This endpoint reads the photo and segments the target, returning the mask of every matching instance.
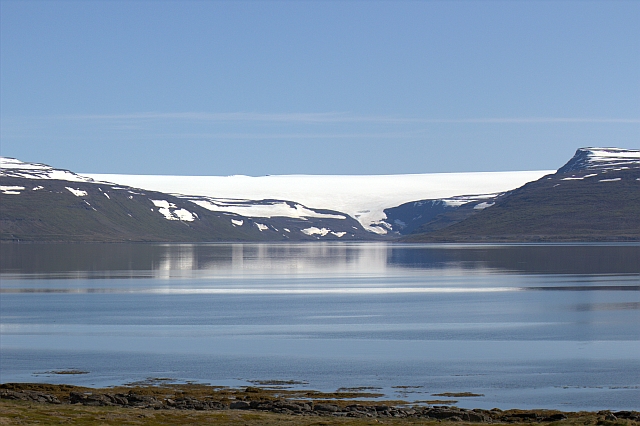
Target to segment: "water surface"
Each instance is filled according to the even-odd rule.
[[[108,386],[159,377],[241,387],[254,381],[293,380],[300,387],[330,391],[352,387],[373,387],[387,397],[418,401],[441,399],[457,400],[457,406],[486,408],[638,409],[640,390],[640,244],[469,245],[413,245],[316,243],[298,244],[0,244],[0,341],[1,381],[45,382]],[[432,396],[444,392],[473,392],[485,396],[459,399]],[[54,372],[73,368],[88,374],[60,375]]]

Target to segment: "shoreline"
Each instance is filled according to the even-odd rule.
[[[287,419],[287,424],[318,424],[317,420],[345,421],[331,424],[348,424],[351,420],[378,423],[391,421],[406,424],[420,424],[431,422],[494,423],[556,423],[590,425],[637,425],[640,421],[640,413],[636,411],[569,412],[545,409],[526,410],[468,409],[442,404],[454,402],[435,400],[413,403],[401,400],[370,401],[366,399],[379,396],[365,389],[342,392],[324,392],[255,386],[243,388],[234,388],[197,384],[180,384],[160,383],[152,385],[137,385],[106,388],[92,388],[62,384],[24,383],[0,383],[0,401],[3,413],[15,413],[22,421],[43,410],[69,418],[70,411],[83,416],[118,412],[122,416],[138,416],[141,410],[154,418],[163,417],[167,418],[196,413],[212,415],[220,418],[220,424],[227,424],[228,416],[256,417],[254,423],[267,424],[276,424]],[[466,392],[454,395],[460,397],[475,396]],[[147,424],[175,424],[164,422]]]

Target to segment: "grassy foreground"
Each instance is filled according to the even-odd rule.
[[[411,417],[398,418],[388,417],[336,417],[335,413],[308,412],[304,413],[281,413],[250,409],[230,409],[228,405],[223,409],[206,410],[169,408],[166,404],[161,407],[105,406],[94,406],[73,402],[73,394],[97,395],[103,392],[114,394],[126,391],[128,395],[180,398],[186,399],[195,398],[222,401],[308,401],[313,405],[331,403],[341,407],[347,407],[354,404],[371,404],[371,401],[358,401],[357,397],[366,398],[366,393],[329,393],[263,388],[232,389],[198,385],[177,385],[143,386],[102,389],[94,389],[63,385],[29,384],[2,384],[0,390],[4,392],[0,404],[0,425],[226,425],[323,426],[338,425],[434,425],[441,423],[464,425],[478,424],[457,419],[442,419]],[[631,418],[617,418],[608,411],[592,412],[563,413],[562,420],[552,421],[540,419],[560,412],[549,410],[489,410],[494,419],[486,419],[485,423],[499,424],[530,423],[558,426],[639,426],[638,413],[632,411]],[[40,402],[26,400],[6,399],[11,392],[40,392],[57,398],[56,403]],[[389,406],[407,407],[400,401],[384,401]]]
[[[472,425],[473,423],[410,418],[398,419],[375,419],[296,416],[254,411],[228,410],[223,411],[167,410],[154,410],[112,407],[94,407],[78,405],[53,405],[16,401],[0,400],[0,425],[32,425],[36,424],[47,425],[59,424],[72,425],[221,425],[265,425],[284,426],[375,425],[385,424],[392,425],[435,425],[443,422],[460,425]],[[567,413],[569,419],[549,424],[551,425],[578,426],[592,425],[611,426],[635,426],[639,422],[623,419],[612,421],[605,420],[603,415],[591,412],[580,412],[578,413]]]

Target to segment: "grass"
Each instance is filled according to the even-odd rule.
[[[420,419],[386,419],[339,418],[312,416],[295,416],[263,412],[232,410],[218,411],[174,410],[149,410],[115,407],[92,407],[76,405],[58,405],[40,404],[17,401],[0,400],[0,425],[52,425],[56,424],[73,425],[141,425],[149,426],[164,425],[215,425],[244,426],[248,425],[299,426],[320,426],[343,425],[347,426],[374,425],[435,425],[445,423],[460,425],[477,425],[477,423],[454,422]],[[638,422],[628,420],[606,421],[603,415],[590,412],[581,412],[577,413],[568,413],[568,420],[544,424],[554,426],[586,426],[590,425],[607,426],[637,426]]]
[[[195,410],[145,409],[115,406],[98,407],[64,403],[52,404],[0,399],[0,425],[150,425],[265,425],[282,426],[381,425],[435,425],[441,423],[464,425],[479,424],[460,421],[454,421],[414,418],[348,418],[331,416],[279,414],[264,411],[242,410],[200,411]],[[122,393],[133,392],[140,395],[150,395],[161,397],[187,396],[200,399],[228,400],[257,399],[264,400],[282,398],[293,399],[312,399],[316,403],[325,401],[344,406],[360,402],[356,399],[364,394],[359,392],[320,393],[301,390],[291,390],[255,388],[240,389],[224,388],[195,384],[173,384],[161,383],[154,386],[127,386],[104,389],[96,389],[65,385],[35,384],[2,384],[0,388],[18,391],[31,390],[55,395],[63,402],[68,401],[69,392]],[[639,426],[637,421],[621,419],[612,421],[607,419],[608,412],[565,413],[568,419],[556,422],[545,422],[544,425],[559,426]],[[495,410],[497,416],[515,415],[510,423],[532,423],[524,416],[521,420],[516,417],[518,413],[530,413],[534,411],[542,417],[559,412],[547,410],[509,410],[505,411]],[[376,404],[397,405],[404,401],[377,401]],[[496,422],[492,424],[508,424]]]

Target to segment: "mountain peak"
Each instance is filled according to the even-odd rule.
[[[571,159],[556,172],[560,173],[564,173],[587,170],[619,170],[640,168],[640,150],[634,149],[612,148],[587,147],[583,148],[579,148]]]
[[[57,169],[45,164],[24,162],[15,158],[7,157],[0,157],[0,176],[7,177],[37,179],[47,179],[80,182],[95,182],[90,178],[78,175],[68,170],[61,169]]]

